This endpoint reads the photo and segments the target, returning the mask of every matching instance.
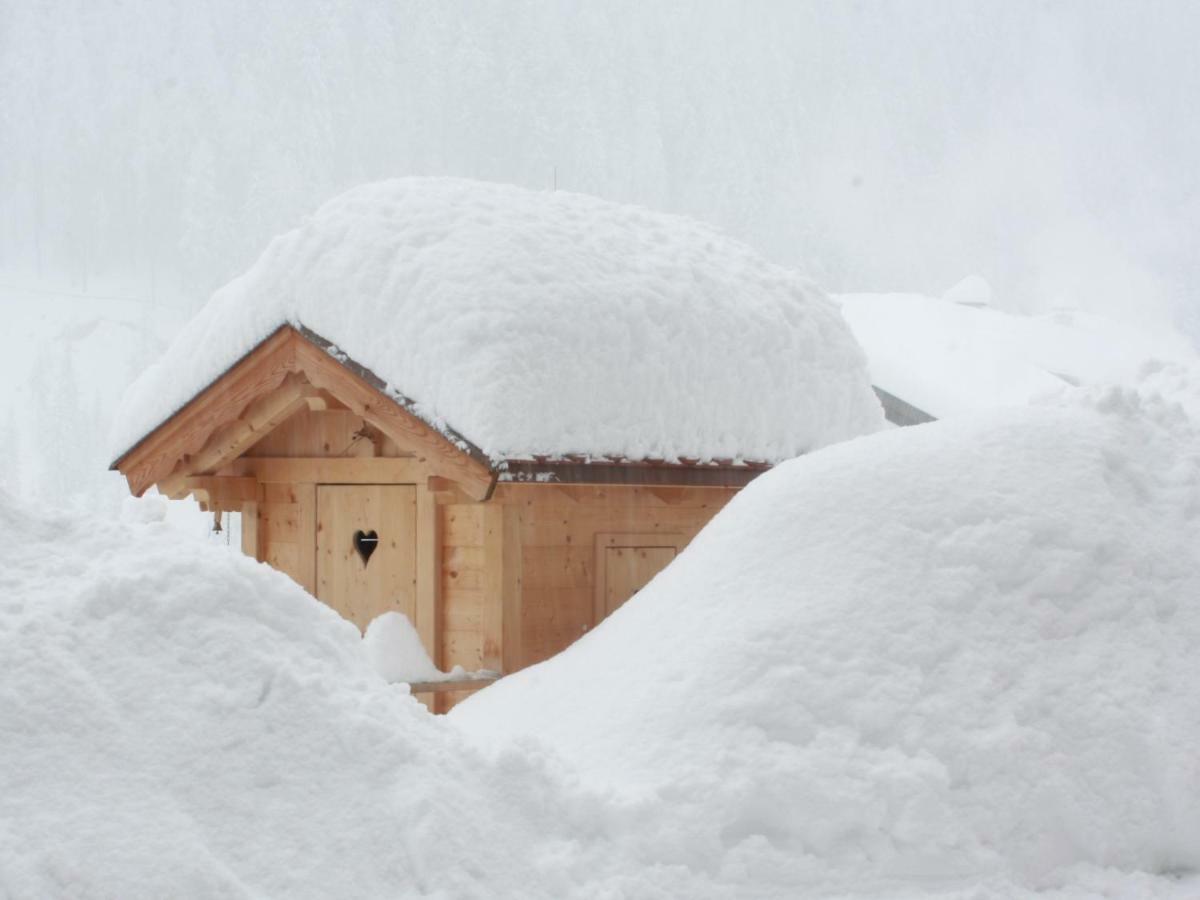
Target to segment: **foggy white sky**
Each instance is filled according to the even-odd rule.
[[[1058,301],[1138,319],[1170,318],[1200,337],[1199,233],[1200,87],[1200,4],[1181,2],[802,3],[522,2],[489,4],[402,2],[57,2],[38,4],[0,0],[0,282],[104,293],[192,306],[251,262],[269,238],[348,185],[391,175],[439,172],[549,187],[556,168],[559,186],[690,214],[715,222],[780,261],[804,266],[830,289],[939,291],[971,272],[988,278],[1002,306],[1040,310]]]

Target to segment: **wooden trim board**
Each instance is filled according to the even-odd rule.
[[[514,461],[508,460],[500,476],[500,484],[597,485],[727,487],[741,488],[768,469],[765,465],[757,467],[743,466],[690,465],[681,463],[626,462],[622,463],[599,461],[575,463]]]
[[[414,682],[408,683],[412,694],[441,693],[455,691],[475,691],[486,687],[496,682],[500,676],[496,677],[432,682]]]
[[[232,476],[251,477],[262,483],[384,484],[392,483],[421,484],[427,482],[428,470],[424,464],[409,458],[353,457],[332,458],[302,457],[242,457],[228,464],[222,471]]]

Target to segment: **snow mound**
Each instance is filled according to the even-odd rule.
[[[34,514],[0,494],[0,897],[157,898],[438,896],[467,898],[561,896],[562,869],[584,854],[559,861],[550,854],[533,885],[521,849],[535,855],[581,831],[577,817],[532,752],[498,765],[486,764],[400,686],[388,686],[369,669],[357,629],[272,569],[202,542],[181,541],[168,525]]]
[[[123,453],[285,321],[311,328],[415,402],[422,417],[457,430],[496,459],[571,453],[647,458],[735,458],[776,461],[880,427],[881,415],[868,383],[863,356],[834,305],[810,282],[707,226],[687,219],[565,192],[545,192],[457,179],[404,178],[358,187],[330,201],[298,228],[274,240],[252,269],[217,292],[156,365],[128,390],[113,431],[114,451]]]
[[[397,683],[460,681],[474,678],[495,677],[496,673],[486,670],[469,672],[460,666],[454,666],[450,672],[444,672],[435,666],[424,647],[416,630],[405,614],[390,610],[378,616],[370,622],[363,636],[363,649],[372,668],[385,681]]]
[[[727,861],[734,848],[761,850],[754,869],[762,882],[805,884],[819,871],[848,885],[1001,876],[1028,887],[1059,884],[1078,865],[1167,873],[1200,870],[1200,436],[1182,401],[1197,384],[1174,372],[1179,399],[1124,388],[1087,393],[1080,403],[1045,405],[876,434],[788,462],[759,478],[723,510],[674,563],[601,626],[556,658],[511,676],[454,709],[449,718],[469,733],[495,743],[498,734],[537,735],[564,756],[595,789],[671,802],[680,846]]]
[[[445,674],[436,668],[422,644],[419,636],[409,620],[402,612],[388,612],[377,617],[370,622],[363,636],[363,648],[374,671],[386,681],[393,682],[431,681],[444,678]]]
[[[150,515],[117,520],[26,510],[0,493],[0,895],[7,897],[223,897],[652,898],[936,897],[946,900],[1025,896],[1033,883],[1049,885],[1048,898],[1196,897],[1200,879],[1162,874],[1197,868],[1199,698],[1197,694],[1197,439],[1185,411],[1199,383],[1166,369],[1154,377],[1180,395],[1165,401],[1122,390],[1097,396],[1089,408],[1027,411],[997,422],[941,423],[846,443],[770,473],[745,492],[652,585],[566,655],[489,687],[444,721],[372,672],[359,632],[280,573],[219,547],[186,540]]]

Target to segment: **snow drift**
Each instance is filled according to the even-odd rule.
[[[1082,864],[1163,872],[1200,869],[1200,435],[1179,404],[1130,390],[1110,390],[1077,405],[1053,405],[892,431],[836,446],[780,466],[741,493],[669,568],[600,627],[556,658],[508,678],[453,710],[451,720],[490,742],[500,733],[536,735],[557,749],[593,787],[671,804],[680,848],[713,860],[759,847],[756,871],[762,880],[803,885],[818,874],[859,884],[875,879],[948,879],[1002,874],[1026,885],[1053,883],[1070,866]]]
[[[1180,396],[1182,405],[1130,391],[1111,391],[1082,406],[1056,406],[883,433],[818,452],[765,475],[715,519],[678,561],[596,631],[555,660],[500,681],[440,720],[372,672],[359,632],[274,570],[217,547],[185,540],[163,523],[35,513],[0,495],[0,895],[7,897],[302,897],[577,898],[1012,897],[1049,885],[1048,897],[1195,897],[1200,886],[1200,709],[1200,560],[1200,442],[1184,408],[1200,413],[1200,390],[1177,370],[1160,370],[1153,383]]]
[[[276,239],[248,272],[217,292],[162,358],[129,389],[113,432],[114,453],[125,451],[284,322],[308,326],[418,404],[418,412],[434,424],[445,423],[498,459],[536,454],[718,459],[726,457],[776,461],[879,427],[883,419],[868,383],[863,356],[834,305],[813,284],[700,222],[565,192],[542,192],[466,180],[409,178],[362,186],[331,200],[300,227]]]
[[[529,866],[514,846],[536,856],[544,845],[582,828],[531,752],[514,761],[486,764],[400,687],[387,685],[370,671],[358,630],[277,572],[224,549],[186,540],[164,524],[115,523],[72,516],[38,516],[0,495],[0,896],[8,898],[313,897],[436,896],[440,897],[561,896],[559,877],[576,858],[539,864],[537,882],[527,889]],[[494,839],[500,809],[507,838]]]

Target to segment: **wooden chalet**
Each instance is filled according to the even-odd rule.
[[[322,337],[300,326],[283,325],[113,463],[137,496],[152,486],[171,498],[194,497],[213,512],[241,513],[244,552],[280,570],[362,629],[384,611],[397,610],[411,618],[435,664],[509,673],[560,652],[626,601],[673,558],[733,495],[765,467],[718,462],[600,459],[575,457],[491,460],[471,442],[470,436],[434,428],[415,413],[412,401],[389,390],[379,377],[333,349]],[[424,699],[443,711],[462,694],[449,692]]]

